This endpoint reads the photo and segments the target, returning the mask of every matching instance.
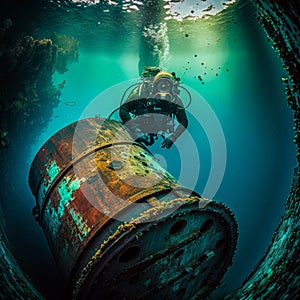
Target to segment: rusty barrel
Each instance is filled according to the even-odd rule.
[[[43,229],[57,264],[67,280],[71,299],[186,299],[204,297],[214,290],[231,264],[237,241],[237,226],[234,216],[228,208],[214,201],[201,198],[198,194],[180,185],[175,178],[159,165],[147,148],[136,142],[119,122],[97,118],[91,118],[78,121],[62,129],[48,140],[39,151],[32,164],[29,176],[29,183],[36,200],[36,215],[39,223]]]

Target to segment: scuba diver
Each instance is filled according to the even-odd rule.
[[[188,93],[190,100],[188,106],[191,102],[191,96],[187,89],[180,85],[180,78],[177,78],[175,73],[166,72],[157,67],[145,67],[141,77],[142,82],[133,85],[128,88],[123,95],[119,111],[119,115],[123,123],[136,141],[142,143],[147,146],[151,145],[158,139],[158,135],[162,136],[164,140],[160,147],[169,149],[188,126],[188,121],[183,103],[179,97],[180,92],[179,88],[183,89]],[[134,88],[133,89],[124,103],[123,102],[125,95],[130,88]],[[175,130],[175,117],[178,123]]]

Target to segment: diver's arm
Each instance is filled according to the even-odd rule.
[[[131,120],[131,118],[128,107],[127,108],[128,104],[129,103],[124,103],[126,104],[121,105],[119,112],[119,115],[121,119],[123,124],[124,124],[129,121]]]
[[[176,129],[174,133],[169,137],[174,143],[178,137],[182,134],[187,127],[188,125],[188,121],[184,107],[184,106],[180,98],[178,97],[176,97],[176,114],[175,112],[176,118],[179,124]]]
[[[133,119],[132,118],[129,112],[132,111],[134,105],[134,101],[129,101],[131,102],[126,102],[122,105],[121,106],[119,111],[119,115],[122,121],[122,122],[129,132],[134,139],[142,138],[140,137],[143,135],[142,131],[138,128],[135,122],[129,122]]]
[[[134,89],[129,95],[126,101],[120,106],[119,115],[123,123],[124,124],[132,119],[129,112],[132,112],[134,108],[134,105],[136,105],[136,101],[134,101],[138,99],[138,93],[140,86],[140,85]]]
[[[174,133],[171,135],[170,139],[173,141],[175,141],[184,131],[187,127],[188,125],[188,121],[185,110],[181,108],[178,108],[176,116],[177,120],[179,123],[179,124],[176,129]]]
[[[167,149],[171,148],[173,144],[177,139],[184,131],[187,128],[188,124],[188,120],[185,111],[182,106],[179,106],[177,109],[176,117],[179,124],[176,129],[174,133],[164,140],[161,146],[163,148],[167,148]]]

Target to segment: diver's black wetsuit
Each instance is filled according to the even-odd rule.
[[[119,113],[121,119],[124,125],[125,124],[136,117],[144,115],[149,115],[151,118],[151,114],[160,114],[171,117],[176,116],[177,122],[183,126],[177,126],[176,130],[167,139],[167,143],[166,148],[170,148],[171,146],[187,127],[188,125],[188,120],[181,100],[177,97],[176,101],[172,102],[164,100],[151,98],[147,98],[132,100],[128,100],[123,104],[121,105]],[[133,118],[131,117],[130,112],[136,116]],[[162,124],[157,124],[155,125],[159,126]],[[142,133],[147,134],[147,131]],[[133,131],[130,127],[129,130]]]

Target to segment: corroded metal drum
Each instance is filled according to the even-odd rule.
[[[180,185],[175,178],[160,166],[149,151],[144,146],[135,142],[121,124],[115,121],[96,118],[92,118],[76,122],[64,128],[48,140],[40,150],[34,160],[30,172],[29,183],[37,202],[36,211],[37,219],[44,231],[54,256],[62,272],[69,282],[70,298],[77,299],[188,299],[205,297],[217,286],[231,263],[237,240],[237,225],[232,213],[224,206],[216,202],[207,200]]]

